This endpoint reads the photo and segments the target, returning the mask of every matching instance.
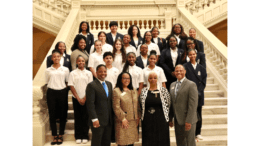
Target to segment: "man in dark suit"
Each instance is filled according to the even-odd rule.
[[[175,82],[171,84],[170,89],[171,101],[172,101],[171,105],[170,114],[170,120],[169,124],[172,128],[173,125],[175,126],[175,130],[176,140],[177,146],[196,146],[195,139],[195,133],[197,118],[198,93],[196,84],[186,78],[185,77],[186,72],[185,68],[181,65],[177,65],[175,68],[175,75],[178,80]],[[173,116],[174,118],[174,123],[173,123],[172,118]]]
[[[140,47],[140,53],[141,55],[136,58],[136,66],[137,66],[143,69],[147,66],[149,65],[148,56],[147,54],[148,50],[148,45],[146,44],[142,44]],[[144,66],[143,58],[145,61],[145,59],[148,60],[144,63],[147,65]]]
[[[113,46],[113,44],[116,39],[120,39],[123,40],[123,35],[119,33],[117,33],[118,25],[119,24],[115,21],[111,21],[109,25],[111,32],[106,34],[107,38],[107,40],[108,44],[109,44]]]
[[[107,75],[107,70],[105,65],[98,65],[96,71],[97,75],[97,79],[96,79],[92,82],[88,84],[86,91],[87,101],[86,99],[87,108],[89,115],[89,126],[91,126],[92,133],[92,137],[91,146],[110,146],[111,142],[111,133],[113,120],[112,113],[112,85],[109,81],[105,81],[105,79]]]

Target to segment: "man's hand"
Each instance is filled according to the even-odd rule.
[[[94,122],[93,123],[93,127],[96,128],[100,127],[99,120],[98,120]]]
[[[174,121],[170,121],[169,124],[170,127],[173,127],[174,125]]]
[[[191,128],[191,124],[186,122],[185,123],[185,131],[189,131]]]

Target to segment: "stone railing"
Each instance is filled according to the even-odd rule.
[[[184,8],[178,8],[178,13],[179,15],[177,19],[177,22],[182,24],[187,35],[190,28],[195,28],[197,33],[197,39],[202,41],[204,44],[204,51],[206,55],[207,64],[207,68],[209,68],[216,78],[216,80],[222,88],[225,93],[227,93],[227,67],[228,69],[227,62],[228,62],[227,57],[227,47],[217,38],[202,24],[189,12],[183,7]]]
[[[113,21],[117,21],[118,23],[118,30],[128,30],[129,27],[134,24],[135,25],[136,25],[140,28],[138,29],[146,30],[150,29],[155,26],[156,26],[160,29],[165,29],[165,18],[164,16],[160,17],[161,16],[155,17],[151,17],[141,18],[143,17],[138,18],[138,16],[134,18],[132,17],[127,18],[127,17],[118,18],[118,17],[113,18],[109,17],[109,18],[104,17],[100,18],[87,18],[88,23],[89,22],[91,29],[92,30],[104,30],[102,31],[110,30],[109,25],[110,22]]]
[[[43,146],[45,143],[45,135],[46,133],[49,129],[48,119],[49,119],[45,96],[46,92],[45,77],[44,75],[46,67],[46,60],[47,56],[49,56],[54,48],[57,42],[61,41],[65,42],[66,46],[66,50],[68,54],[72,54],[70,49],[74,38],[77,33],[75,30],[76,30],[79,24],[79,6],[78,9],[72,9],[69,14],[66,20],[60,30],[49,51],[41,65],[33,81],[33,145],[36,146]]]
[[[68,15],[71,8],[71,2],[66,0],[33,0],[33,3],[48,9],[59,14],[64,15],[62,16],[66,16]]]
[[[204,26],[208,27],[212,26],[217,23],[226,19],[227,19],[227,0],[188,0],[190,1],[186,1],[185,6],[186,9],[197,18],[200,22],[204,24]]]

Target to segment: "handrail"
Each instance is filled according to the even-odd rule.
[[[68,1],[64,0],[59,0],[55,1],[49,0],[33,0],[33,3],[35,3],[41,6],[42,4],[43,6],[43,7],[47,8],[53,11],[57,11],[56,12],[65,16],[67,16],[68,15],[71,8],[71,4]],[[67,9],[64,9],[64,6],[67,6]]]

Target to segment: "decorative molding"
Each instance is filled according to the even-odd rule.
[[[221,14],[213,17],[211,17],[211,19],[207,21],[203,22],[203,25],[208,28],[226,19],[227,19],[227,13],[229,12],[225,12]]]

